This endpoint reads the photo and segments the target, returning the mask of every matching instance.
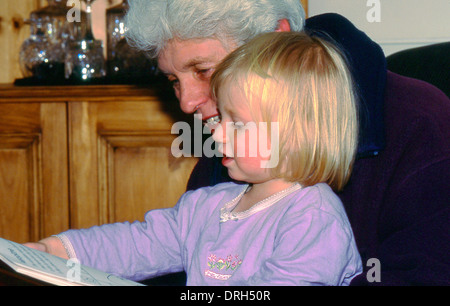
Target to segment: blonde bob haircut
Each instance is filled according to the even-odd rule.
[[[211,80],[212,95],[219,103],[226,103],[228,90],[233,87],[241,89],[255,121],[268,123],[269,127],[271,122],[278,122],[279,134],[279,164],[271,169],[273,177],[284,179],[291,182],[298,182],[304,186],[310,186],[323,182],[329,184],[334,190],[339,191],[344,187],[350,176],[355,157],[358,137],[358,122],[356,104],[356,97],[354,93],[352,79],[345,59],[337,47],[321,38],[311,36],[302,32],[273,32],[260,35],[227,56],[217,68]]]

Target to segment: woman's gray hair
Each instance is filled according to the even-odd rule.
[[[126,17],[127,30],[127,39],[132,46],[144,51],[151,57],[157,57],[168,41],[174,38],[184,40],[196,38],[215,38],[220,40],[226,49],[229,42],[240,46],[260,33],[276,31],[279,20],[288,19],[292,31],[302,31],[305,18],[305,12],[299,0],[128,0],[129,10]]]

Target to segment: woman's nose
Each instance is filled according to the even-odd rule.
[[[211,99],[210,94],[209,86],[205,86],[205,84],[201,84],[198,82],[189,82],[191,83],[181,84],[180,92],[178,97],[181,109],[184,113],[191,114],[197,111],[201,106],[205,104]]]

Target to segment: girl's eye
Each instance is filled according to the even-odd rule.
[[[233,122],[233,127],[237,129],[239,129],[243,127],[244,127],[244,123],[240,121],[236,122]]]

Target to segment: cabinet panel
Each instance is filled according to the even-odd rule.
[[[122,221],[142,220],[144,213],[150,209],[173,206],[184,191],[191,171],[197,160],[192,158],[175,159],[171,154],[170,146],[176,136],[170,133],[173,120],[168,114],[161,110],[161,102],[150,99],[146,101],[110,102],[77,102],[69,103],[70,167],[71,205],[71,226],[76,229],[99,224]]]
[[[107,193],[102,202],[103,210],[108,213],[108,222],[143,220],[145,212],[152,209],[174,206],[180,196],[185,190],[187,179],[197,160],[190,158],[174,158],[171,153],[170,146],[173,140],[173,135],[161,134],[157,135],[149,133],[145,135],[125,135],[104,137],[103,155],[101,160],[107,160],[107,164],[101,170],[103,181],[106,186]]]
[[[38,136],[34,137],[6,136],[2,135],[0,138],[0,228],[0,236],[19,241],[27,241],[33,238],[37,238],[39,234],[39,215],[37,215],[41,201],[41,193],[39,189],[40,165],[39,152],[41,148]]]
[[[45,103],[15,104],[1,103],[0,108],[0,236],[9,239],[20,242],[33,241],[59,232],[68,228],[68,194],[67,159],[66,106],[62,103]]]

